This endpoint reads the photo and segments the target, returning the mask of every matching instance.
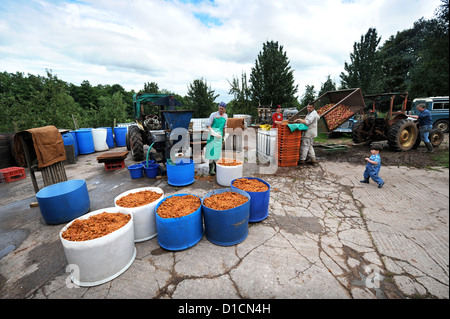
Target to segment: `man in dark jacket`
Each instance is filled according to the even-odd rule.
[[[425,144],[427,148],[427,152],[432,153],[433,151],[433,146],[429,139],[431,128],[432,130],[433,123],[430,111],[427,109],[425,104],[418,104],[416,108],[421,113],[417,116],[418,115],[412,115],[411,117],[419,119],[418,123],[420,138]]]

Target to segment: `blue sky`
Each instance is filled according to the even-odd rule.
[[[189,84],[202,77],[219,96],[219,100],[229,101],[229,81],[245,72],[249,75],[264,42],[274,40],[284,47],[292,67],[300,98],[306,85],[314,85],[317,91],[329,75],[337,83],[356,41],[372,27],[376,28],[382,43],[397,32],[412,27],[414,22],[423,17],[429,19],[440,4],[440,0],[317,0],[313,1],[283,0],[137,0],[131,1],[115,0],[0,0],[0,72],[18,72],[45,75],[48,68],[61,79],[74,84],[87,80],[93,85],[102,84],[119,84],[128,90],[141,90],[145,82],[157,82],[160,87],[185,96]]]

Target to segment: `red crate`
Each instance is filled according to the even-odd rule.
[[[8,167],[10,168],[0,169],[0,180],[5,183],[7,183],[23,179],[26,177],[25,170],[24,168],[20,167]]]
[[[112,170],[122,169],[126,167],[125,166],[124,160],[120,160],[122,161],[111,161],[105,162],[105,170],[109,171]]]

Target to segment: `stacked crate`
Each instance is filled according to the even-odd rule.
[[[292,132],[286,123],[277,126],[278,130],[278,134],[277,138],[278,142],[278,167],[286,167],[297,166],[298,160],[299,162],[301,139],[301,131],[299,130]]]
[[[25,170],[24,168],[20,167],[10,167],[8,168],[0,169],[0,183],[8,183],[23,179],[26,177]]]

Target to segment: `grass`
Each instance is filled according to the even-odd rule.
[[[436,165],[442,167],[449,168],[449,151],[447,150],[443,151],[441,151],[438,153],[433,155],[433,160],[437,161],[436,162]]]

